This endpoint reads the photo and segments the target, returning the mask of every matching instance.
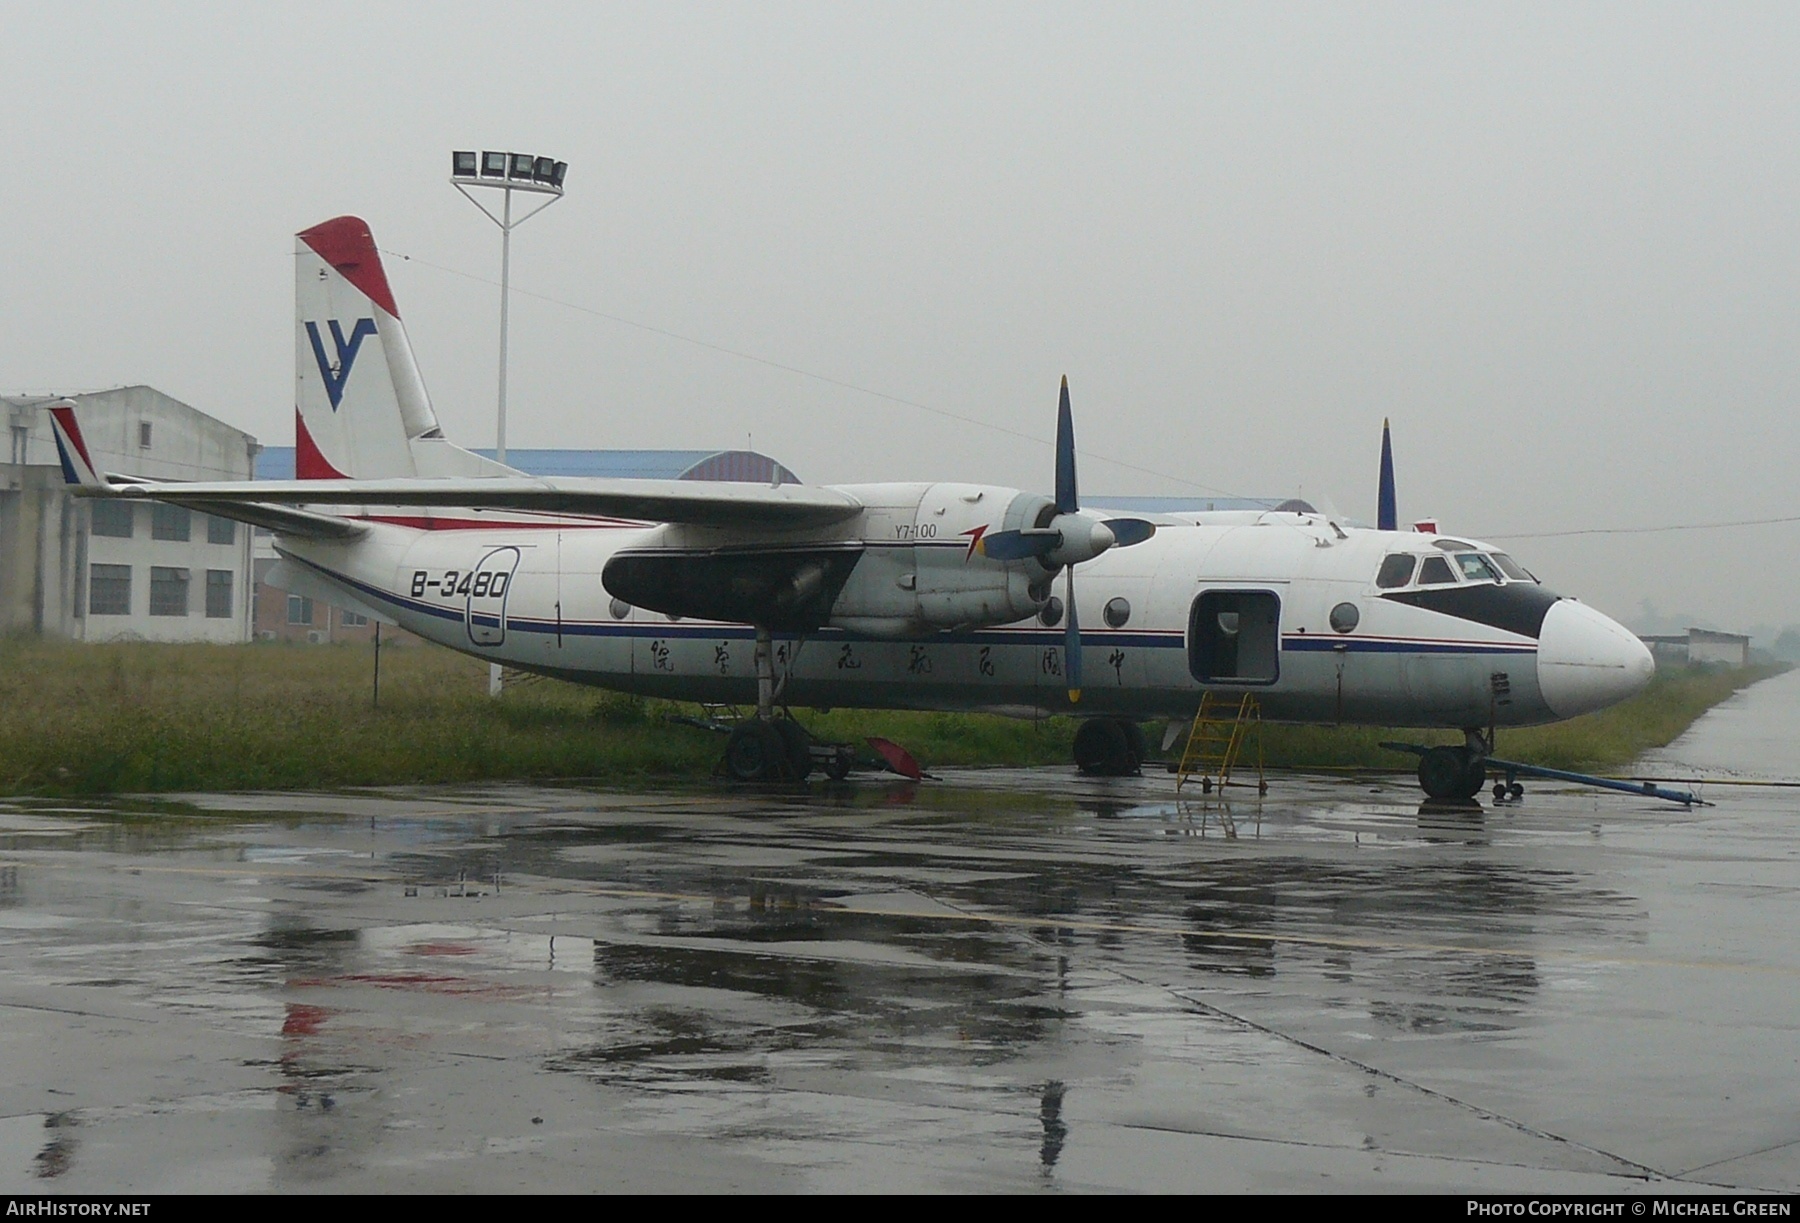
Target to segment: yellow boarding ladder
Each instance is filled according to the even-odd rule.
[[[1238,699],[1234,711],[1229,696],[1220,699],[1209,691],[1203,695],[1177,770],[1177,790],[1197,775],[1204,793],[1230,785],[1232,770],[1240,761],[1250,739],[1255,741],[1256,788],[1260,795],[1268,792],[1263,770],[1260,706],[1253,694],[1245,693]]]

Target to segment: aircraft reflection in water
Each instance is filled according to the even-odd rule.
[[[164,485],[113,480],[94,467],[70,404],[52,407],[66,477],[89,495],[160,500],[270,528],[283,560],[269,580],[506,666],[659,698],[757,706],[727,745],[727,770],[745,780],[848,770],[849,749],[811,743],[799,724],[775,714],[778,705],[1081,714],[1076,759],[1091,773],[1134,772],[1144,755],[1139,720],[1191,718],[1203,692],[1256,693],[1269,720],[1463,729],[1465,747],[1434,749],[1419,766],[1428,793],[1469,797],[1481,787],[1494,729],[1569,718],[1623,700],[1647,682],[1654,664],[1638,638],[1597,611],[1549,592],[1507,554],[1473,540],[1353,526],[1313,511],[1110,517],[1080,508],[1067,380],[1059,407],[1054,497],[991,485],[918,482],[845,486],[529,477],[450,444],[438,426],[371,234],[362,221],[344,216],[300,233],[296,247],[297,481]]]

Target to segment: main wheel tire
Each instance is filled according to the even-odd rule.
[[[725,771],[735,782],[765,782],[779,779],[785,767],[785,746],[780,734],[769,724],[756,719],[740,722],[733,730],[727,743],[725,754]]]
[[[1141,772],[1141,767],[1149,754],[1148,747],[1141,727],[1137,722],[1128,720],[1121,723],[1125,731],[1130,758],[1130,772],[1134,774]]]
[[[1419,785],[1429,799],[1444,800],[1465,796],[1462,792],[1468,773],[1465,753],[1457,748],[1442,746],[1429,749],[1422,755],[1418,768]]]
[[[1457,798],[1472,799],[1486,786],[1487,772],[1485,758],[1464,752],[1464,774]]]
[[[786,767],[785,777],[797,781],[804,780],[812,773],[813,765],[810,750],[810,737],[804,728],[790,718],[779,718],[772,723],[783,745]]]
[[[1085,774],[1099,776],[1125,776],[1135,771],[1138,763],[1131,750],[1131,741],[1127,729],[1130,724],[1110,717],[1085,720],[1077,730],[1074,742],[1074,756],[1078,769]]]

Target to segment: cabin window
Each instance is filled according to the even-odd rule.
[[[1063,614],[1063,604],[1061,599],[1055,596],[1051,596],[1047,599],[1038,616],[1039,622],[1046,627],[1055,627],[1061,622]]]
[[[1384,559],[1377,576],[1376,585],[1382,589],[1393,589],[1405,586],[1411,579],[1416,563],[1416,557],[1410,554],[1391,554]]]
[[[1419,582],[1423,585],[1453,584],[1456,580],[1447,560],[1441,556],[1431,556],[1426,558],[1420,568]]]
[[[1189,630],[1189,671],[1198,681],[1255,684],[1273,684],[1279,676],[1279,596],[1268,591],[1209,591],[1200,595],[1191,607]]]
[[[1454,558],[1465,580],[1473,582],[1486,582],[1499,583],[1501,579],[1498,571],[1491,565],[1486,557],[1476,553],[1458,553]]]
[[[1108,626],[1115,629],[1123,628],[1129,620],[1131,612],[1130,603],[1121,596],[1108,601],[1103,608],[1103,619]]]

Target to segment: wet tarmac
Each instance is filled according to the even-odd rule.
[[[1800,789],[1713,786],[1705,810],[1539,785],[1517,807],[1429,810],[1405,779],[1278,777],[1267,800],[1177,801],[1168,775],[1106,783],[1045,771],[955,773],[922,787],[876,781],[798,792],[492,787],[295,795],[210,795],[149,804],[0,803],[0,1182],[6,1192],[681,1190],[1266,1190],[1611,1191],[1800,1187]],[[1799,671],[1736,697],[1658,759],[1750,777],[1800,775]]]

